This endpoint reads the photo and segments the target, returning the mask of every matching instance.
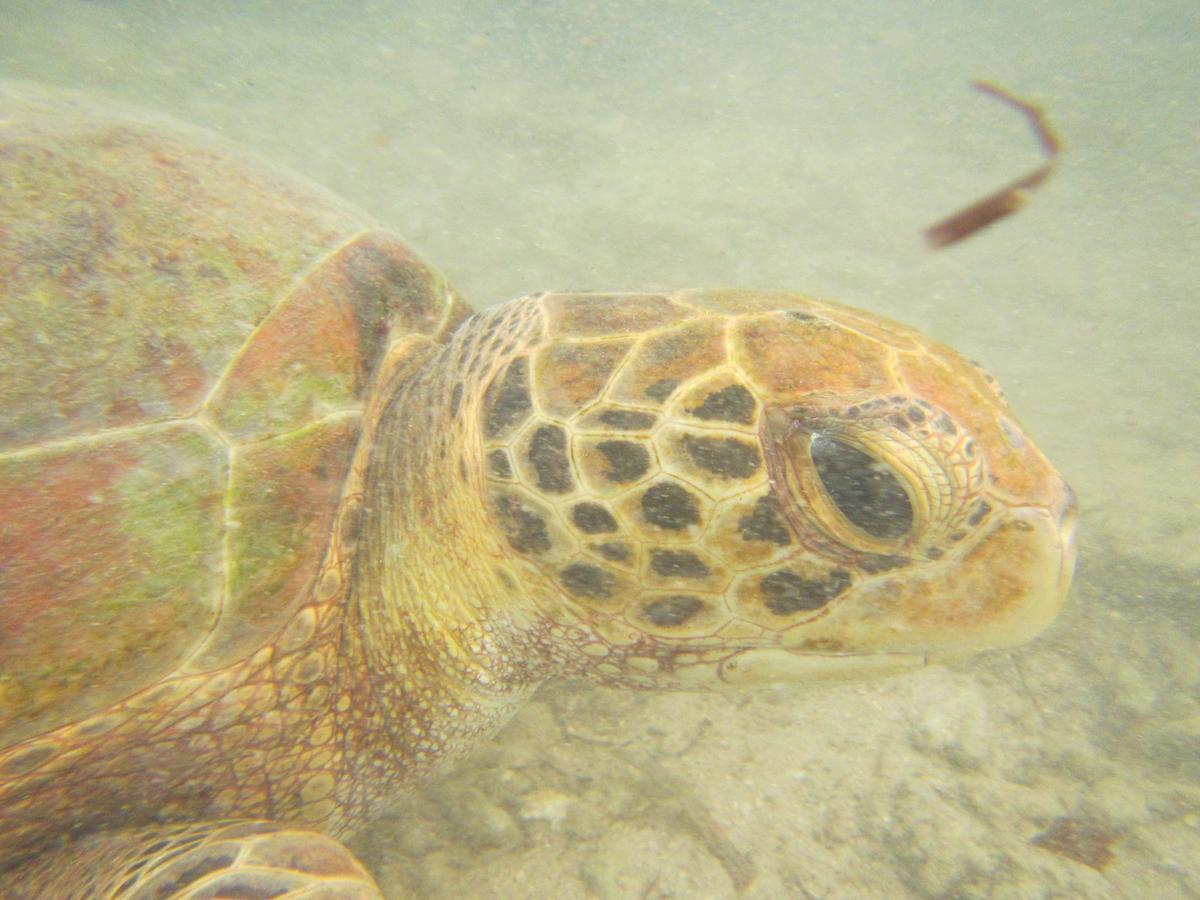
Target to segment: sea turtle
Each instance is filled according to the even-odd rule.
[[[991,377],[956,353],[901,324],[799,295],[738,290],[535,294],[471,315],[444,278],[370,218],[296,177],[278,173],[203,132],[77,95],[10,83],[0,90],[0,862],[0,893],[35,896],[377,896],[371,876],[335,838],[363,824],[398,792],[493,730],[538,685],[567,676],[643,688],[885,672],[1028,639],[1054,617],[1072,576],[1074,502],[1064,482],[1016,423]]]

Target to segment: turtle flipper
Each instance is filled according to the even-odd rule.
[[[314,832],[267,821],[226,821],[158,826],[97,834],[41,856],[28,865],[0,876],[0,897],[99,897],[126,900],[154,897],[193,900],[218,897],[227,898],[275,897],[340,900],[381,900],[382,894],[369,874],[348,849],[334,839]]]

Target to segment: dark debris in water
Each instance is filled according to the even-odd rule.
[[[1061,817],[1054,820],[1048,829],[1032,838],[1030,844],[1082,863],[1101,872],[1114,858],[1112,847],[1120,835],[1113,831],[1082,820]]]

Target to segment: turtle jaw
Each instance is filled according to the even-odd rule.
[[[1009,521],[984,538],[973,552],[999,561],[1012,555],[1014,542],[1022,547],[1024,578],[1003,578],[993,571],[994,594],[968,583],[940,585],[935,582],[905,591],[902,578],[883,577],[860,593],[840,601],[794,646],[749,647],[719,664],[717,678],[727,684],[748,684],[778,681],[847,681],[891,675],[968,658],[982,651],[1013,647],[1031,640],[1054,621],[1070,589],[1076,558],[1076,509],[1072,493],[1066,488],[1061,510],[1055,513],[1042,508],[1019,508],[1011,511]],[[988,565],[981,566],[980,578],[987,579]],[[954,608],[962,611],[956,627]]]
[[[1055,620],[1068,594],[1076,560],[1076,507],[1073,493],[1063,484],[1057,508],[1032,506],[1004,509],[971,545],[922,574],[903,569],[878,574],[836,600],[821,615],[783,634],[778,644],[740,648],[717,666],[716,679],[728,683],[804,680],[843,681],[884,676],[965,659],[984,651],[1010,648],[1033,640]]]
[[[1055,619],[1068,593],[1074,564],[1074,510],[1070,506],[1061,512],[1039,507],[1017,507],[998,512],[991,526],[960,553],[920,572],[902,569],[873,576],[829,606],[825,615],[797,628],[791,639],[784,637],[784,648],[801,655],[813,654],[826,659],[836,668],[838,657],[865,654],[913,656],[927,662],[947,662],[982,651],[1020,645],[1038,635]]]
[[[926,655],[914,652],[888,653],[835,654],[785,649],[778,647],[749,648],[720,666],[717,673],[721,682],[732,685],[790,681],[821,682],[851,681],[893,675],[922,668],[931,662]]]

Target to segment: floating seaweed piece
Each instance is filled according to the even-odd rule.
[[[1047,830],[1030,839],[1031,844],[1082,863],[1101,872],[1115,858],[1111,848],[1119,837],[1118,833],[1084,821],[1067,817],[1055,818]]]
[[[1063,144],[1049,124],[1041,108],[1031,102],[1018,97],[1000,86],[984,81],[974,81],[973,86],[981,92],[997,98],[1020,111],[1027,117],[1048,161],[1032,172],[930,226],[925,232],[926,239],[933,248],[938,249],[958,242],[1000,219],[1021,209],[1027,201],[1029,193],[1045,181],[1052,173]]]

